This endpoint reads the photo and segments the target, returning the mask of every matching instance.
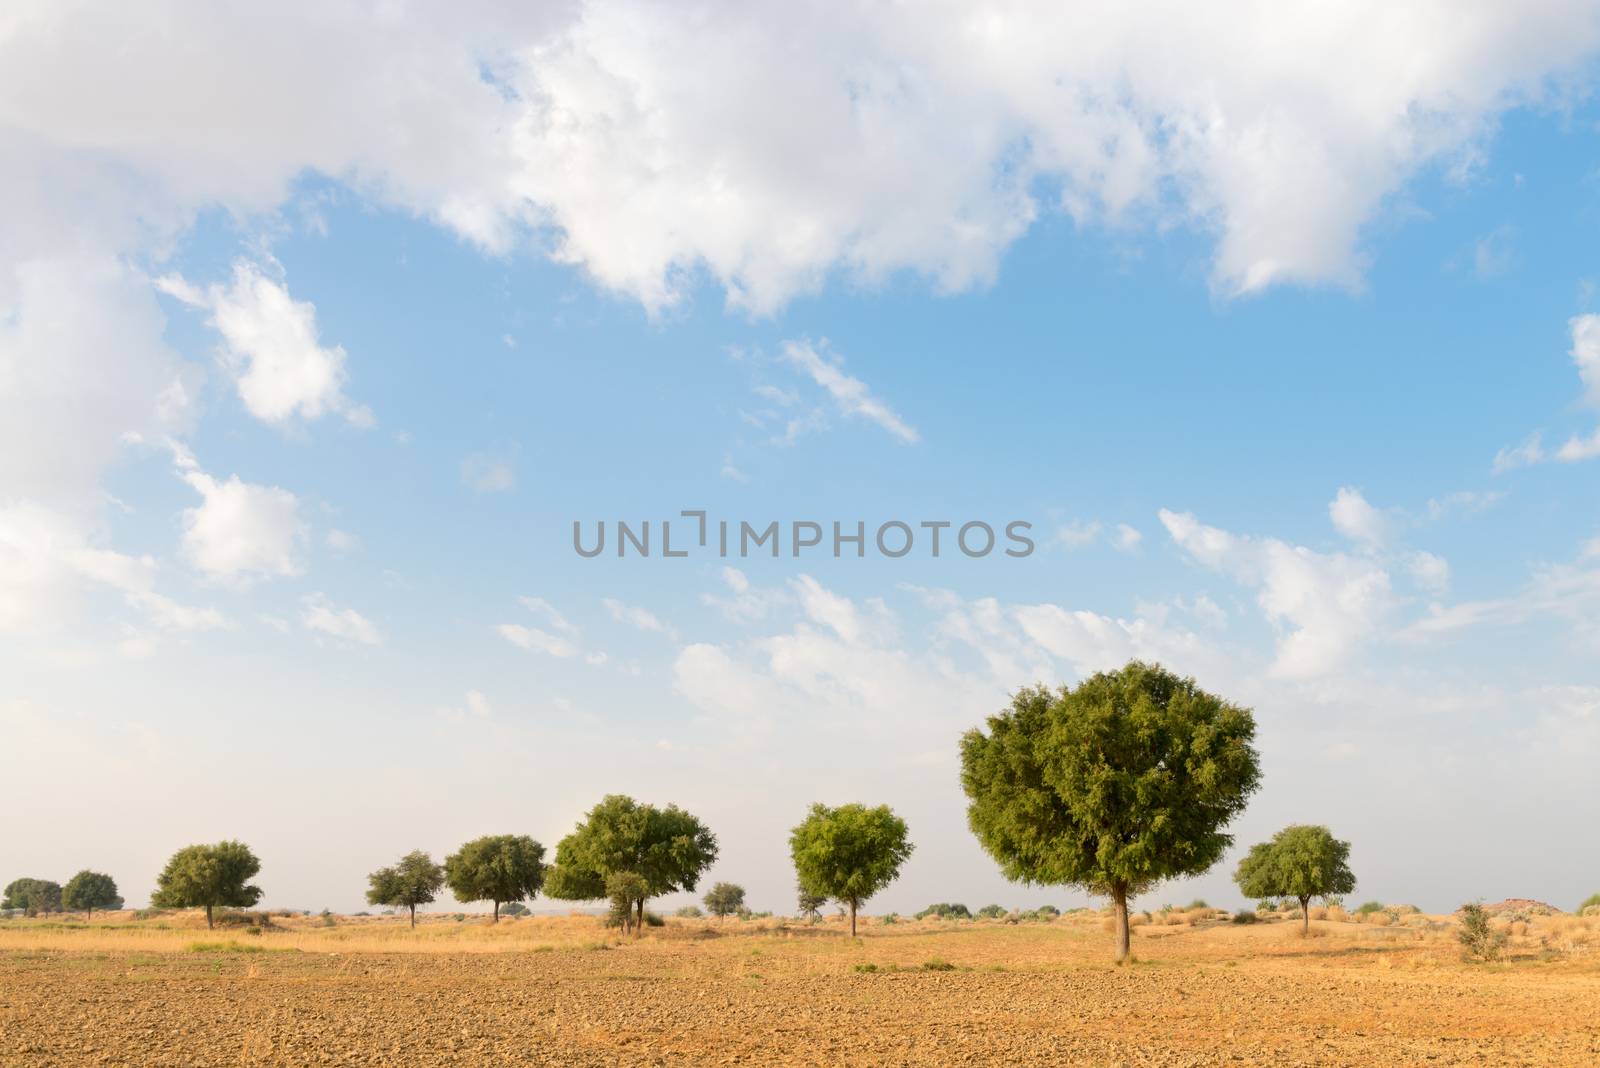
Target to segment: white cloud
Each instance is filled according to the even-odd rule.
[[[325,536],[326,545],[335,552],[342,554],[357,551],[361,546],[361,541],[358,535],[336,528],[329,530]]]
[[[1142,542],[1143,536],[1139,530],[1125,523],[1119,523],[1112,538],[1112,546],[1121,552],[1131,552],[1137,549]]]
[[[496,629],[501,636],[514,645],[524,649],[541,652],[560,658],[568,658],[578,655],[581,649],[573,642],[540,629],[517,624],[499,624]]]
[[[261,578],[299,575],[303,569],[299,556],[307,536],[296,495],[279,487],[244,483],[235,474],[222,482],[201,471],[185,450],[177,449],[179,476],[203,497],[201,505],[183,510],[182,550],[190,563],[208,577],[243,586]]]
[[[1450,570],[1448,562],[1438,555],[1425,551],[1415,551],[1408,556],[1407,563],[1413,577],[1418,584],[1430,592],[1441,593],[1448,589],[1450,581]]]
[[[578,628],[565,618],[563,614],[545,599],[532,596],[523,596],[518,598],[518,602],[526,609],[545,619],[548,624],[563,632],[576,633]]]
[[[644,608],[625,604],[615,599],[605,598],[601,602],[614,620],[642,630],[668,635],[673,635],[673,629],[661,621],[655,614]]]
[[[343,641],[375,646],[382,643],[382,638],[376,626],[353,608],[341,608],[334,604],[321,591],[303,596],[301,622],[305,628]]]
[[[1308,678],[1328,673],[1348,661],[1358,647],[1372,637],[1394,608],[1388,572],[1376,562],[1339,553],[1326,554],[1271,538],[1248,538],[1201,524],[1191,515],[1163,510],[1158,515],[1174,541],[1200,563],[1230,575],[1241,584],[1257,590],[1257,601],[1266,619],[1281,626],[1273,672],[1287,678]]]
[[[853,602],[848,598],[838,595],[827,589],[809,575],[801,575],[790,583],[798,597],[802,609],[811,620],[829,627],[847,642],[856,640],[862,635],[862,621]]]
[[[1100,536],[1102,525],[1098,520],[1073,520],[1057,528],[1056,535],[1057,542],[1068,549],[1082,548],[1091,544]]]
[[[320,343],[313,304],[293,300],[284,285],[266,276],[257,264],[241,259],[234,264],[231,286],[213,285],[203,291],[173,275],[157,280],[158,287],[181,302],[210,311],[210,323],[223,338],[222,362],[235,381],[239,395],[252,415],[266,423],[281,424],[296,418],[312,420],[337,412],[354,425],[370,428],[374,422],[370,409],[351,403],[344,395],[346,354],[342,346],[325,347]]]
[[[782,348],[783,358],[806,374],[829,394],[836,408],[843,414],[864,418],[875,423],[903,442],[910,444],[919,441],[919,433],[885,404],[876,398],[864,382],[844,372],[837,357],[823,356],[811,343],[803,341],[787,341]],[[790,437],[797,436],[793,420],[790,425]]]
[[[517,480],[513,459],[509,455],[503,454],[475,453],[465,458],[460,464],[460,476],[463,484],[479,493],[491,493],[506,492],[515,488]]]
[[[1586,436],[1574,435],[1553,451],[1543,448],[1541,432],[1532,433],[1521,445],[1501,449],[1494,458],[1493,468],[1496,473],[1553,460],[1566,463],[1580,462],[1600,457],[1600,427]],[[1568,323],[1571,340],[1569,355],[1578,371],[1583,388],[1581,402],[1588,407],[1600,407],[1600,314],[1585,314],[1571,318]]]
[[[1388,522],[1381,512],[1368,503],[1360,491],[1352,487],[1342,487],[1328,507],[1330,517],[1336,529],[1347,538],[1370,547],[1379,547],[1385,542],[1388,532]]]
[[[485,694],[475,689],[470,689],[466,692],[462,705],[441,707],[436,711],[439,718],[452,722],[473,721],[483,721],[493,718],[493,709]]]

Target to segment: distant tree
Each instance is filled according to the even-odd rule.
[[[444,882],[444,870],[424,851],[417,850],[404,855],[394,866],[381,868],[369,874],[369,889],[365,897],[369,904],[409,909],[411,928],[416,926],[416,906],[434,902]]]
[[[22,910],[27,917],[42,914],[61,910],[62,887],[53,881],[29,878],[19,878],[6,886],[0,908]]]
[[[1303,934],[1309,930],[1309,902],[1313,896],[1352,893],[1357,881],[1348,866],[1350,843],[1336,840],[1326,827],[1314,825],[1291,825],[1278,832],[1270,841],[1255,845],[1241,861],[1233,879],[1247,897],[1292,897],[1300,902]]]
[[[95,908],[108,909],[121,909],[124,899],[119,895],[115,881],[111,876],[84,869],[75,874],[61,890],[61,905],[68,910],[83,909],[90,918]]]
[[[520,901],[536,896],[544,884],[546,875],[545,848],[528,836],[497,835],[478,838],[463,845],[458,852],[447,856],[444,865],[444,878],[457,900],[464,902],[490,900],[494,904],[493,922],[498,922],[500,905],[505,902]]]
[[[661,810],[623,795],[609,795],[602,799],[557,847],[555,861],[546,883],[547,896],[564,900],[610,899],[605,880],[614,873],[633,873],[644,879],[646,892],[635,900],[636,928],[643,928],[647,898],[678,891],[693,891],[701,875],[717,859],[716,837],[694,816],[672,804]]]
[[[970,911],[964,904],[954,903],[934,903],[915,914],[915,918],[920,920],[932,915],[942,919],[968,919],[972,918]]]
[[[808,918],[814,921],[820,919],[821,911],[827,901],[826,895],[813,893],[801,886],[797,893],[797,905],[800,916]]]
[[[801,887],[808,892],[837,900],[849,908],[852,938],[856,933],[856,917],[860,905],[895,879],[901,866],[913,851],[906,825],[887,805],[871,808],[855,803],[833,808],[814,803],[805,819],[792,830],[790,838],[791,853]]]
[[[641,904],[649,895],[649,883],[637,873],[624,871],[609,873],[604,880],[605,895],[610,904],[610,922],[621,927],[625,935],[631,930],[636,934],[642,933],[644,918],[642,906],[635,919],[635,907]]]
[[[512,902],[502,906],[500,911],[503,916],[519,917],[530,914],[531,910],[524,904],[520,902]]]
[[[1135,660],[1119,671],[1096,674],[1075,687],[1054,693],[1042,687],[1020,690],[1008,710],[988,719],[988,733],[974,729],[961,739],[962,785],[969,798],[968,818],[971,829],[1008,878],[1028,884],[1079,886],[1112,899],[1118,961],[1129,954],[1128,900],[1163,880],[1206,872],[1233,841],[1222,829],[1243,807],[1260,782],[1252,713],[1199,689],[1193,680]]]
[[[1499,959],[1507,939],[1507,933],[1494,929],[1489,914],[1480,903],[1469,903],[1458,909],[1462,926],[1458,933],[1458,939],[1463,948],[1463,959],[1491,962]]]
[[[990,904],[984,906],[977,911],[976,916],[981,919],[995,919],[1002,918],[1008,915],[1008,910],[1003,906],[996,904]]]
[[[157,889],[151,897],[152,906],[160,908],[204,907],[209,928],[214,926],[213,907],[250,907],[260,901],[262,890],[246,882],[260,872],[260,861],[246,845],[238,841],[229,840],[210,845],[191,845],[174,854],[158,877]]]
[[[721,919],[739,912],[744,908],[745,892],[744,887],[725,882],[718,882],[712,886],[703,899],[707,911]]]

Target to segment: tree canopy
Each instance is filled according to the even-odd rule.
[[[819,919],[821,911],[827,901],[826,895],[814,893],[801,886],[797,890],[797,908],[800,916],[814,920]]]
[[[567,900],[593,900],[610,897],[605,879],[616,873],[634,873],[644,881],[645,893],[634,901],[641,925],[647,898],[681,890],[693,892],[701,875],[715,861],[718,851],[716,837],[697,818],[673,804],[661,809],[615,793],[602,799],[571,832],[558,843],[553,867],[545,888],[550,897]]]
[[[1347,894],[1355,890],[1356,880],[1348,865],[1350,843],[1335,839],[1326,827],[1318,825],[1291,825],[1278,832],[1270,841],[1256,844],[1241,861],[1234,875],[1235,882],[1246,896],[1255,898],[1292,897],[1300,901],[1303,931],[1309,929],[1309,901],[1314,896]]]
[[[150,901],[155,907],[176,908],[204,907],[209,928],[214,925],[213,907],[249,907],[256,904],[262,895],[261,889],[247,882],[260,871],[260,861],[246,845],[237,841],[227,840],[211,845],[190,845],[174,854],[158,877],[157,888]]]
[[[737,913],[745,904],[745,888],[726,882],[718,882],[712,886],[703,898],[704,904],[710,913],[720,918]]]
[[[30,916],[61,910],[62,901],[62,887],[54,881],[30,878],[18,878],[7,885],[0,903],[0,908],[9,910],[18,909]]]
[[[75,874],[61,890],[61,903],[64,908],[70,910],[82,909],[91,916],[94,909],[121,909],[124,899],[119,895],[117,886],[112,876],[84,869]]]
[[[1252,713],[1200,689],[1196,682],[1134,660],[1119,671],[1098,673],[1070,689],[1025,688],[1014,695],[1010,708],[988,719],[987,731],[972,729],[961,739],[961,783],[969,799],[968,825],[1008,878],[1028,884],[1077,886],[1112,898],[1116,914],[1118,960],[1128,955],[1127,899],[1166,879],[1203,873],[1221,857],[1233,839],[1222,830],[1243,809],[1260,782]]]
[[[394,866],[381,868],[368,875],[370,887],[366,895],[369,904],[394,907],[409,908],[411,927],[416,927],[416,906],[434,901],[444,881],[444,870],[424,851],[417,850],[404,855]]]
[[[833,809],[819,803],[812,805],[806,818],[792,830],[790,837],[791,854],[802,891],[838,900],[850,909],[852,937],[856,932],[856,914],[860,905],[894,880],[913,849],[905,822],[884,804],[871,809],[861,804],[848,804]]]
[[[444,878],[459,902],[490,900],[494,905],[494,922],[498,922],[500,903],[527,899],[536,896],[546,881],[545,847],[528,836],[498,835],[478,838],[463,845],[458,852],[447,856],[444,866]]]

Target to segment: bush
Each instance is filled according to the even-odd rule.
[[[645,926],[652,927],[665,927],[665,919],[660,915],[650,910],[646,910],[645,915]]]
[[[898,923],[899,918],[897,913],[892,912],[882,916],[881,923],[884,925],[893,925]]]
[[[955,970],[955,965],[938,957],[927,961],[922,966],[923,971],[951,971]]]
[[[1257,912],[1276,912],[1279,908],[1279,904],[1275,899],[1265,898],[1257,902],[1256,909]]]
[[[1204,899],[1196,898],[1190,902],[1186,908],[1186,911],[1191,911],[1209,909],[1209,905]]]
[[[1460,909],[1461,928],[1458,938],[1463,948],[1463,959],[1488,962],[1498,960],[1507,936],[1492,927],[1489,915],[1479,903],[1470,903]]]
[[[941,919],[969,919],[973,916],[964,904],[942,903],[932,904],[915,914],[916,919],[924,919],[930,916],[936,916]]]
[[[1240,910],[1233,915],[1231,922],[1235,924],[1253,924],[1259,922],[1259,917],[1256,912],[1244,910]]]
[[[1355,914],[1359,916],[1368,916],[1374,913],[1382,912],[1385,908],[1381,902],[1373,900],[1362,903],[1355,911]]]
[[[1008,910],[997,904],[990,904],[984,906],[977,911],[977,918],[984,919],[997,919],[1006,917]]]
[[[697,906],[693,905],[687,905],[677,909],[674,914],[677,918],[702,918],[704,915],[703,911]]]
[[[500,913],[503,916],[516,917],[530,914],[531,910],[521,902],[511,902],[500,906]]]

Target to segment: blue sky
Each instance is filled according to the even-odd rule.
[[[415,847],[442,854],[477,833],[529,832],[551,846],[606,791],[685,804],[722,835],[716,877],[746,884],[757,908],[791,907],[785,834],[811,800],[889,802],[911,821],[916,858],[875,908],[908,911],[934,900],[1081,903],[1078,892],[1007,886],[966,832],[954,742],[1023,684],[1071,682],[1134,656],[1156,659],[1257,710],[1266,786],[1236,828],[1239,851],[1289,822],[1324,822],[1352,842],[1360,895],[1445,909],[1475,897],[1531,896],[1570,906],[1600,879],[1569,842],[1598,800],[1591,770],[1600,740],[1600,526],[1587,439],[1600,423],[1595,72],[1600,23],[1586,5],[1547,4],[1514,26],[1489,5],[1440,34],[1428,10],[1372,40],[1372,12],[1248,15],[1272,48],[1241,62],[1233,35],[1135,12],[1100,24],[943,16],[920,28],[848,11],[831,18],[719,8],[680,25],[645,6],[591,3],[513,18],[490,7],[432,25],[366,11],[295,11],[259,35],[229,21],[141,24],[113,51],[115,11],[39,12],[0,32],[0,182],[23,223],[0,247],[0,644],[0,776],[41,808],[0,843],[0,876],[105,868],[140,902],[165,856],[187,842],[237,835],[258,848],[270,905],[358,908],[366,872]],[[685,508],[736,522],[1028,521],[1038,549],[1028,557],[846,557],[581,559],[571,524],[676,519]],[[106,64],[127,108],[73,91],[52,55]],[[1232,856],[1206,877],[1150,896],[1232,902]],[[1351,57],[1297,57],[1303,36],[1355,42]],[[858,43],[839,57],[806,48],[854,21]],[[299,32],[316,42],[296,79],[281,73]]]

